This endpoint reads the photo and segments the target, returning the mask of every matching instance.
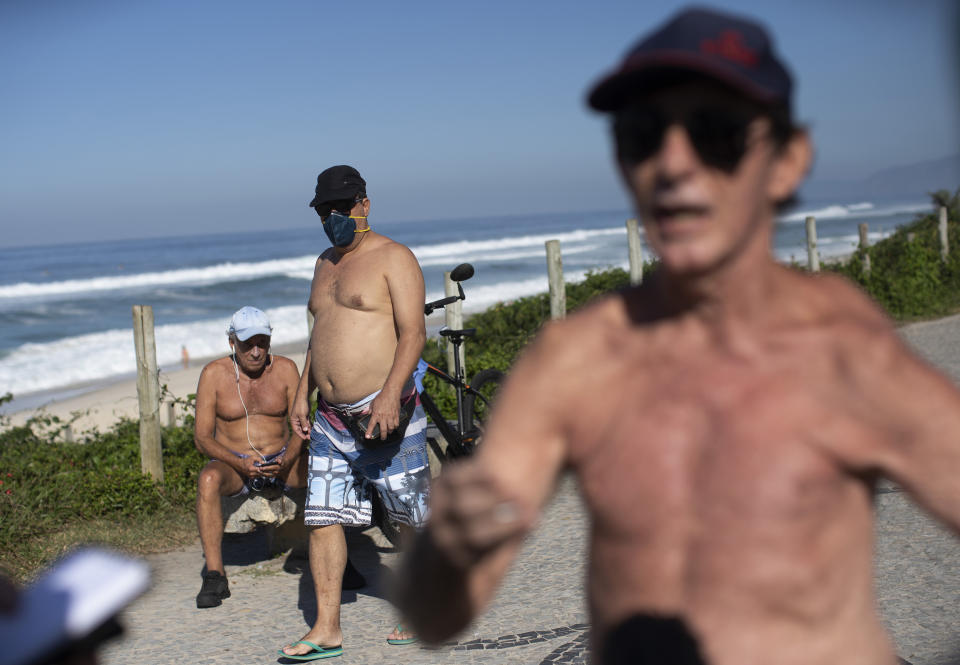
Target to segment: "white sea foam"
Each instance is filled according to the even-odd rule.
[[[43,283],[22,282],[17,284],[0,286],[0,299],[12,299],[72,295],[87,293],[149,288],[160,286],[183,285],[192,286],[230,281],[243,281],[307,270],[311,275],[317,256],[305,256],[285,259],[277,259],[260,262],[226,263],[200,268],[188,268],[156,272],[117,276],[108,276]]]
[[[538,247],[541,252],[545,242],[554,239],[564,243],[590,241],[599,236],[626,235],[625,225],[611,228],[575,230],[563,233],[553,233],[507,237],[488,240],[470,241],[462,241],[410,247],[422,265],[429,265],[430,260],[440,258],[447,261],[452,257],[459,257],[469,253],[484,252],[499,252],[503,250],[524,247]]]
[[[115,329],[99,333],[80,335],[42,344],[28,343],[14,349],[0,360],[0,393],[10,391],[16,396],[78,384],[108,380],[134,374],[136,369],[132,329]],[[161,369],[174,370],[180,364],[181,345],[186,346],[192,357],[207,357],[229,352],[225,332],[227,320],[207,319],[190,323],[157,325],[155,331],[157,362]],[[547,291],[548,285],[545,271],[543,276],[519,281],[508,281],[487,285],[464,283],[467,299],[462,305],[465,312],[481,311],[498,302],[504,302]],[[292,343],[307,338],[306,306],[286,306],[266,310],[274,330],[272,340],[274,344]],[[572,271],[564,275],[567,281],[579,281],[585,277],[587,271]],[[433,300],[443,297],[443,292],[429,292],[426,299]]]
[[[846,234],[848,235],[818,238],[817,243],[818,254],[822,258],[836,258],[851,254],[856,251],[859,244],[859,234]],[[786,262],[796,261],[806,265],[807,253],[806,246],[797,245],[792,247],[783,247],[775,249],[774,254],[779,261]],[[889,230],[885,231],[868,232],[868,240],[873,243],[888,237],[894,231]]]
[[[518,281],[508,281],[487,285],[470,285],[466,282],[463,283],[467,299],[461,303],[464,312],[477,312],[482,311],[499,302],[509,302],[524,297],[547,292],[549,285],[545,269],[543,275]],[[568,282],[575,282],[582,281],[586,277],[588,270],[564,272],[564,280]],[[444,294],[438,291],[432,291],[427,294],[427,302],[442,298]],[[624,262],[620,267],[626,269],[628,264]]]
[[[0,300],[54,297],[181,285],[193,286],[236,281],[246,281],[275,275],[307,280],[312,279],[316,256],[309,255],[260,262],[224,263],[212,266],[126,275],[116,275],[51,282],[25,282],[0,286]],[[422,266],[454,264],[465,261],[498,261],[519,260],[541,255],[545,240],[556,239],[571,246],[563,248],[568,254],[590,250],[577,247],[572,243],[588,241],[600,236],[625,234],[625,228],[618,227],[609,229],[579,230],[564,233],[521,236],[488,240],[455,242],[411,247]]]
[[[579,257],[567,263],[566,281],[582,280],[589,266],[608,262],[608,257],[623,257],[619,267],[627,268],[625,242],[622,254],[612,251],[625,231],[623,225],[607,228],[415,246],[411,248],[423,266],[450,266],[466,260],[491,265],[508,261],[522,266],[524,278],[509,280],[507,271],[485,271],[483,277],[497,281],[475,279],[463,285],[468,299],[462,304],[466,312],[482,311],[494,303],[544,292],[548,289],[543,250],[545,240],[556,239],[562,242],[564,257]],[[0,359],[0,394],[9,390],[17,396],[135,374],[135,364],[131,329],[115,329],[38,344],[26,344],[11,350]],[[165,290],[170,297],[190,298],[189,292],[176,286],[249,280],[275,275],[307,280],[312,279],[315,255],[256,262],[228,263],[202,268],[187,268],[135,275],[113,275],[48,283],[24,283],[0,286],[0,302],[34,298],[43,301],[61,297],[67,307],[72,298],[88,292],[97,297],[114,290]],[[192,357],[210,356],[228,352],[224,332],[226,320],[204,318],[187,324],[158,324],[156,331],[158,362],[162,368],[173,369],[179,365],[181,344],[186,345]],[[800,222],[810,213],[820,219],[874,217],[930,210],[930,205],[877,206],[869,201],[793,213],[779,221]],[[274,342],[278,344],[298,341],[306,337],[306,317],[303,305],[267,309],[275,328]],[[850,227],[842,235],[819,238],[820,255],[828,257],[854,252],[858,239]],[[783,261],[806,259],[804,246],[777,248],[776,255]],[[538,276],[529,277],[533,261],[544,267]],[[889,234],[884,231],[870,232],[871,243]],[[40,302],[32,313],[43,314],[46,303]],[[442,292],[429,292],[428,300],[442,298]]]
[[[787,223],[803,222],[810,215],[818,220],[850,218],[848,217],[866,218],[925,212],[931,211],[930,204],[914,204],[896,205],[878,208],[868,201],[850,205],[831,205],[821,208],[794,212],[779,217],[778,222]]]
[[[133,374],[136,370],[132,329],[115,329],[97,333],[81,335],[41,344],[29,343],[16,348],[0,360],[0,392],[9,392],[18,395]],[[208,319],[189,323],[157,325],[155,331],[157,362],[161,369],[176,369],[180,362],[181,345],[185,346],[193,357],[205,357],[229,352],[225,331],[228,320]],[[266,310],[274,330],[273,344],[282,344],[305,339],[307,334],[305,306],[288,306]]]
[[[312,280],[316,256],[308,255],[257,262],[223,263],[211,266],[125,275],[114,275],[50,282],[23,282],[0,286],[0,301],[36,298],[52,298],[128,290],[154,289],[158,287],[185,285],[192,286],[250,280],[273,276]],[[598,238],[625,235],[625,227],[619,226],[597,229],[581,229],[560,233],[550,233],[410,246],[422,267],[453,265],[464,261],[485,262],[520,261],[541,256],[545,241],[555,239],[560,241],[565,255],[592,251]],[[807,216],[813,216],[819,220],[885,216],[928,211],[931,206],[918,204],[878,207],[869,201],[846,205],[832,205],[821,208],[794,212],[779,218],[780,223],[794,223],[804,221]]]

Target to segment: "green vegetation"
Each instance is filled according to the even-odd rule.
[[[64,443],[62,434],[68,423],[50,416],[34,418],[22,427],[13,427],[0,416],[0,539],[0,568],[21,581],[79,542],[99,542],[134,552],[150,552],[192,541],[195,536],[194,509],[197,476],[205,461],[193,446],[192,417],[183,426],[164,428],[162,437],[165,478],[161,486],[140,473],[138,423],[123,419],[107,432],[90,431],[79,434],[77,443]],[[924,215],[864,252],[859,250],[848,262],[824,267],[856,281],[899,321],[944,315],[960,308],[960,188],[954,193],[943,191],[932,194],[935,204],[948,207],[950,260],[941,261],[936,214]],[[467,319],[466,326],[477,328],[477,337],[467,342],[467,376],[489,366],[506,370],[549,317],[549,296],[541,294],[494,306]],[[567,306],[571,311],[594,297],[628,285],[628,274],[621,269],[592,273],[581,283],[567,285]],[[428,375],[426,385],[450,417],[454,411],[452,391]],[[428,361],[444,367],[444,353],[431,341],[423,354]],[[872,271],[867,275],[864,270],[864,257],[869,254]],[[185,403],[185,412],[192,412],[192,403]],[[0,405],[11,397],[0,397]]]
[[[521,298],[509,303],[499,303],[482,312],[467,317],[464,326],[477,328],[477,336],[466,341],[466,375],[469,379],[482,369],[493,368],[507,371],[520,351],[536,334],[545,321],[549,319],[550,307],[548,293]],[[629,285],[629,274],[622,269],[614,268],[604,271],[589,273],[583,282],[566,284],[567,311],[574,310],[595,297]],[[441,410],[455,419],[455,398],[451,386],[428,374],[424,380],[426,390],[435,398]],[[423,356],[425,360],[439,367],[446,367],[446,355],[439,345],[428,341]],[[646,264],[645,270],[652,270],[655,264]]]
[[[858,284],[889,312],[893,318],[902,322],[945,315],[960,310],[960,224],[960,187],[953,193],[943,190],[931,194],[935,207],[945,206],[948,212],[948,245],[952,250],[946,262],[941,259],[938,225],[938,214],[919,215],[911,224],[900,227],[894,234],[864,251],[859,249],[846,263],[825,266],[825,269],[842,274]],[[870,270],[869,274],[864,270],[865,256],[869,256]]]
[[[189,541],[195,536],[194,506],[198,473],[205,461],[193,446],[192,415],[183,426],[162,429],[164,480],[162,486],[140,472],[138,421],[123,419],[106,432],[93,430],[82,433],[74,443],[63,442],[63,433],[70,424],[54,416],[39,416],[16,428],[0,417],[0,489],[0,568],[15,579],[22,580],[80,542],[96,542],[134,552],[151,551]],[[0,404],[10,401],[10,394],[0,397]]]

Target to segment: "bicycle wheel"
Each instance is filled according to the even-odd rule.
[[[480,394],[478,395],[470,392],[465,395],[464,402],[464,408],[474,428],[482,428],[487,418],[500,386],[505,378],[505,374],[498,369],[488,368],[477,372],[469,386]]]

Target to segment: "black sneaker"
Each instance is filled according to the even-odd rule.
[[[215,607],[221,605],[222,599],[230,597],[230,593],[227,578],[218,571],[209,571],[203,574],[203,581],[201,589],[196,598],[196,602],[197,608],[206,608]]]

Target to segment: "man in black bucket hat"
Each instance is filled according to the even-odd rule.
[[[764,28],[752,20],[705,9],[685,10],[636,45],[589,94],[590,106],[611,115],[617,163],[661,267],[644,283],[601,299],[562,321],[549,323],[517,363],[500,395],[476,457],[444,472],[432,488],[431,521],[399,575],[398,603],[423,638],[438,642],[463,629],[490,599],[564,469],[575,473],[591,521],[588,593],[594,654],[600,662],[755,664],[897,663],[890,640],[876,613],[872,574],[872,494],[879,475],[893,479],[954,530],[960,530],[960,396],[952,384],[906,349],[885,315],[854,286],[835,276],[811,276],[775,263],[770,250],[776,209],[791,197],[806,173],[813,153],[807,133],[791,122],[791,79]]]

